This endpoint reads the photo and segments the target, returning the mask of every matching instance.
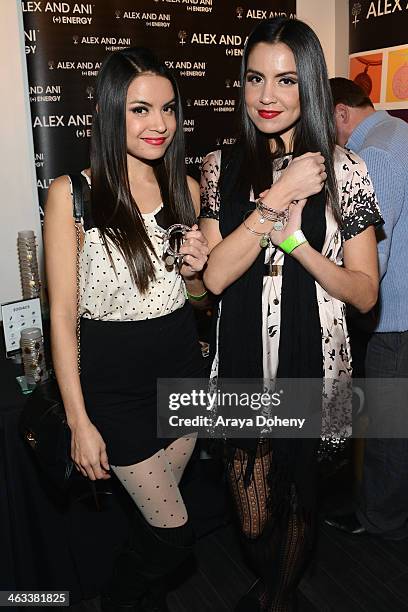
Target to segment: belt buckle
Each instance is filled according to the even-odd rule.
[[[282,266],[275,264],[268,263],[266,266],[268,271],[267,272],[267,276],[278,276],[282,274]]]

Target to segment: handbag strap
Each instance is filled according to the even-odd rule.
[[[73,204],[73,215],[76,223],[82,224],[82,220],[84,216],[84,186],[88,187],[85,177],[81,174],[69,174],[72,186]]]
[[[84,205],[84,189],[90,189],[85,178],[82,174],[70,174],[69,176],[72,186],[73,208],[73,215],[75,224],[76,236],[76,328],[77,350],[77,360],[78,372],[80,373],[81,368],[80,359],[80,265],[81,243],[81,239],[82,221],[84,217],[85,208]]]

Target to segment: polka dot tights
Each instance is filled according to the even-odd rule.
[[[151,457],[137,464],[126,466],[110,466],[140,510],[147,522],[154,527],[167,528],[179,527],[187,522],[187,511],[178,486],[186,466],[194,449],[197,438],[193,435],[188,435],[178,439],[165,448],[160,450]]]

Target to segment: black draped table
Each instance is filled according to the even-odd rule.
[[[19,389],[16,379],[22,372],[22,368],[5,359],[3,339],[0,343],[0,590],[59,590],[70,591],[72,603],[95,596],[110,573],[115,552],[125,538],[129,527],[127,498],[113,480],[108,483],[98,483],[101,510],[97,511],[89,489],[88,483],[80,478],[68,496],[64,496],[50,485],[37,468],[30,449],[18,434],[18,419],[26,398]]]

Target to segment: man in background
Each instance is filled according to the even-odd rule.
[[[378,317],[375,328],[368,342],[365,366],[366,378],[408,378],[408,123],[391,116],[386,111],[375,111],[372,102],[361,88],[351,80],[340,78],[333,78],[331,84],[334,101],[338,143],[354,151],[365,161],[376,192],[384,222],[378,245],[380,273],[380,288]],[[402,539],[408,535],[408,401],[405,395],[406,410],[405,425],[399,432],[407,438],[366,438],[363,468],[363,475],[355,514],[327,518],[326,523],[355,535],[367,532],[392,539]],[[368,410],[372,406],[390,416],[402,409],[403,405],[396,406],[389,393],[378,394],[379,385],[375,386],[377,392],[374,397],[368,384],[367,391]]]

